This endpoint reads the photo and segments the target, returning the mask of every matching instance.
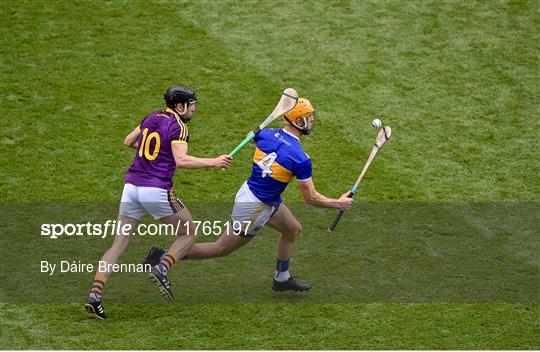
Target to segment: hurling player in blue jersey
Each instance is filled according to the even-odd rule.
[[[305,201],[316,206],[346,210],[352,205],[353,199],[347,197],[348,191],[337,199],[329,198],[317,192],[312,179],[312,161],[302,148],[299,138],[312,132],[314,121],[314,110],[308,99],[300,98],[294,109],[284,115],[284,129],[265,129],[255,136],[256,149],[253,157],[252,172],[250,177],[240,188],[236,195],[231,218],[232,225],[217,241],[210,243],[197,243],[189,249],[184,259],[205,259],[226,256],[246,244],[267,225],[282,233],[277,242],[276,270],[271,289],[278,291],[304,291],[312,288],[311,284],[292,277],[289,272],[289,261],[302,228],[301,224],[282,201],[281,195],[290,181],[296,177]],[[156,257],[154,262],[160,259]]]

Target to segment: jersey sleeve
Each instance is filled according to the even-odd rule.
[[[170,125],[169,130],[169,140],[173,143],[188,143],[189,141],[189,134],[187,125],[175,122]]]
[[[294,168],[293,172],[296,177],[298,181],[304,181],[309,180],[312,176],[312,164],[311,159],[308,159],[299,164]]]
[[[259,133],[254,136],[253,141],[257,142],[265,137],[265,136],[269,131],[269,129],[264,129],[259,132]]]

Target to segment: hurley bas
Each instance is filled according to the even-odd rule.
[[[55,273],[58,268],[60,273],[77,273],[94,272],[95,264],[83,263],[80,261],[65,261],[63,260],[58,263],[51,263],[47,261],[40,261],[40,273],[47,273],[50,275],[56,274]],[[104,261],[99,261],[97,267],[98,272],[132,272],[134,273],[149,272],[153,269],[150,264],[135,264],[131,263],[113,264],[108,264]]]

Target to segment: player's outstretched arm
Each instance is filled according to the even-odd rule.
[[[177,168],[193,169],[202,168],[224,168],[228,166],[232,160],[231,156],[227,155],[222,155],[215,158],[201,158],[189,155],[188,154],[188,143],[171,143],[173,154]]]
[[[141,126],[137,126],[134,130],[127,135],[124,140],[124,145],[128,147],[137,148],[138,140],[141,132],[140,127]]]
[[[348,198],[347,196],[349,192],[345,193],[338,199],[329,198],[317,192],[315,188],[314,184],[311,178],[310,179],[298,182],[300,189],[306,203],[316,206],[326,208],[336,208],[341,210],[345,210],[349,209],[353,202],[353,198]]]

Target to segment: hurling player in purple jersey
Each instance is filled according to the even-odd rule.
[[[312,287],[310,283],[292,277],[289,272],[289,262],[302,227],[289,208],[282,202],[281,195],[290,181],[295,177],[306,203],[320,207],[335,208],[346,211],[352,204],[353,199],[347,197],[348,191],[336,199],[329,198],[316,191],[312,178],[312,161],[303,150],[300,141],[301,137],[310,133],[314,123],[314,110],[309,100],[300,97],[296,106],[284,116],[285,125],[283,129],[265,129],[255,136],[256,147],[253,159],[251,176],[240,188],[236,195],[231,218],[231,226],[213,243],[197,243],[189,249],[184,259],[205,259],[225,256],[240,248],[258,234],[266,224],[281,233],[277,243],[276,270],[271,289],[278,291],[305,291]],[[157,247],[153,247],[155,258],[155,262],[164,251]]]
[[[178,237],[166,254],[161,259],[160,265],[152,269],[151,279],[156,282],[163,296],[172,300],[172,294],[166,272],[178,259],[183,257],[196,240],[196,235],[185,232],[196,227],[185,225],[194,222],[190,212],[174,193],[172,179],[177,168],[193,169],[198,168],[223,168],[228,166],[232,159],[228,154],[213,158],[199,158],[188,154],[189,134],[187,124],[196,112],[196,94],[188,88],[177,86],[170,86],[164,96],[167,108],[156,111],[144,118],[134,130],[126,136],[124,144],[136,149],[134,160],[126,174],[118,218],[117,234],[111,247],[102,257],[100,262],[106,262],[105,269],[96,272],[85,308],[93,317],[104,319],[105,315],[101,300],[103,286],[112,274],[111,268],[131,244],[136,225],[148,213],[164,223],[173,225]]]

